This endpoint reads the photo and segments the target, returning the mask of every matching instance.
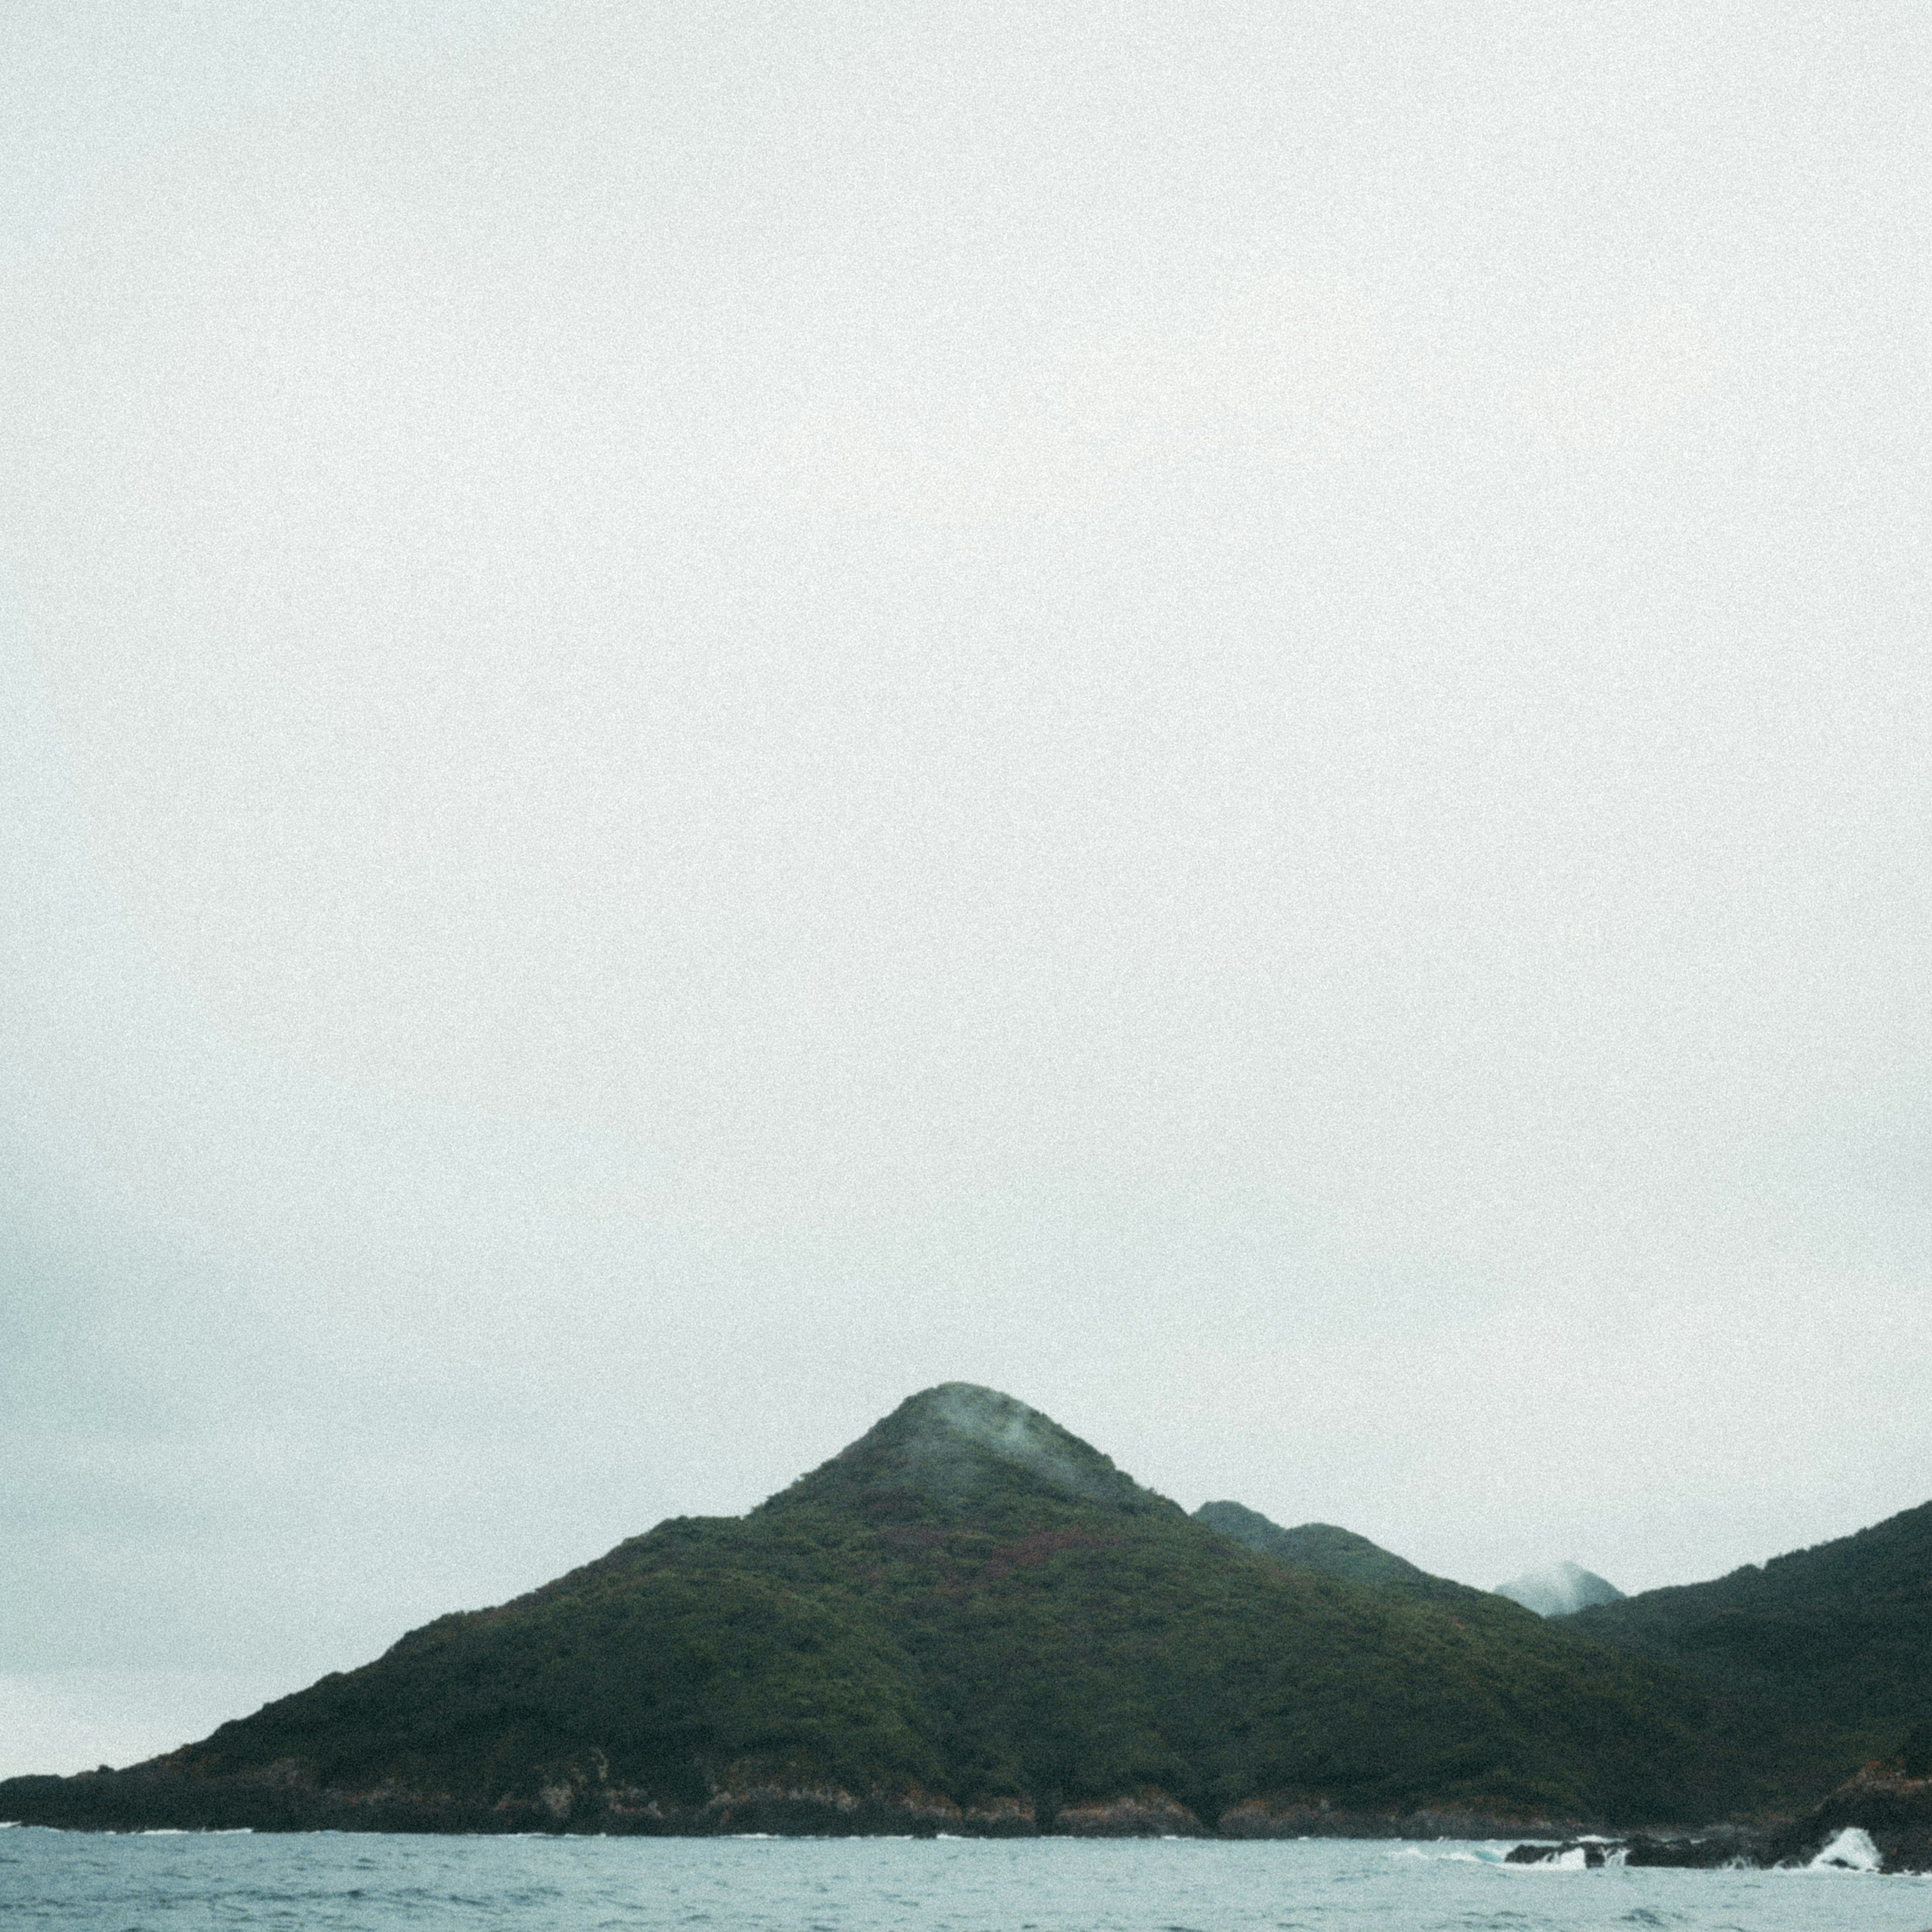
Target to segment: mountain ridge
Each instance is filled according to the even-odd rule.
[[[1490,1594],[1431,1574],[1357,1533],[1330,1524],[1313,1522],[1285,1528],[1258,1512],[1232,1502],[1210,1502],[1194,1511],[1194,1517],[1223,1534],[1288,1564],[1320,1570],[1366,1588],[1396,1590],[1442,1602],[1456,1602],[1472,1606]]]

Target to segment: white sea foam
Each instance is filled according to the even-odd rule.
[[[1813,1858],[1810,1870],[1840,1869],[1859,1872],[1877,1872],[1882,1869],[1882,1857],[1868,1832],[1860,1827],[1851,1826],[1844,1828]]]

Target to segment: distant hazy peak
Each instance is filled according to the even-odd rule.
[[[1505,1597],[1544,1616],[1566,1615],[1592,1606],[1622,1600],[1625,1594],[1604,1578],[1566,1560],[1533,1571],[1496,1586],[1495,1594]]]

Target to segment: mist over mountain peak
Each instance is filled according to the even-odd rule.
[[[1117,1508],[1178,1508],[1143,1489],[1106,1456],[1042,1412],[1009,1394],[982,1385],[960,1382],[940,1384],[915,1394],[836,1456],[760,1506],[768,1509],[863,1495],[878,1505],[894,1500],[951,1512],[982,1502],[1014,1486],[1047,1490],[1073,1502]]]
[[[1496,1586],[1494,1594],[1504,1596],[1544,1616],[1567,1615],[1592,1606],[1622,1600],[1625,1593],[1598,1575],[1567,1560],[1541,1568]]]

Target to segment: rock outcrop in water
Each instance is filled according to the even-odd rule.
[[[1505,1862],[1590,1869],[1638,1867],[1712,1869],[1760,1866],[1769,1862],[1768,1834],[1748,1827],[1726,1826],[1697,1832],[1613,1838],[1594,1834],[1552,1844],[1542,1841],[1517,1844],[1506,1856]]]
[[[1430,1816],[1489,1832],[1685,1815],[1701,1763],[1706,1712],[1682,1673],[1614,1652],[1486,1594],[1445,1584],[1449,1597],[1359,1584],[1244,1546],[1148,1490],[1046,1416],[996,1391],[952,1384],[916,1396],[841,1454],[742,1518],[675,1519],[513,1604],[437,1619],[358,1671],[333,1676],[166,1758],[118,1773],[0,1785],[0,1816],[62,1824],[504,1831],[1154,1833],[1300,1835],[1312,1828],[1402,1832]]]
[[[1807,1815],[1778,1826],[1724,1826],[1694,1833],[1611,1838],[1588,1835],[1558,1842],[1520,1843],[1506,1856],[1508,1862],[1580,1866],[1669,1866],[1714,1868],[1735,1866],[1831,1868],[1897,1874],[1932,1874],[1932,1778],[1914,1778],[1875,1765],[1864,1769]]]
[[[1884,1872],[1932,1873],[1932,1778],[1909,1776],[1892,1767],[1875,1764],[1861,1771],[1806,1816],[1772,1835],[1768,1851],[1771,1862],[1803,1864],[1838,1862],[1859,1869],[1868,1857]]]

